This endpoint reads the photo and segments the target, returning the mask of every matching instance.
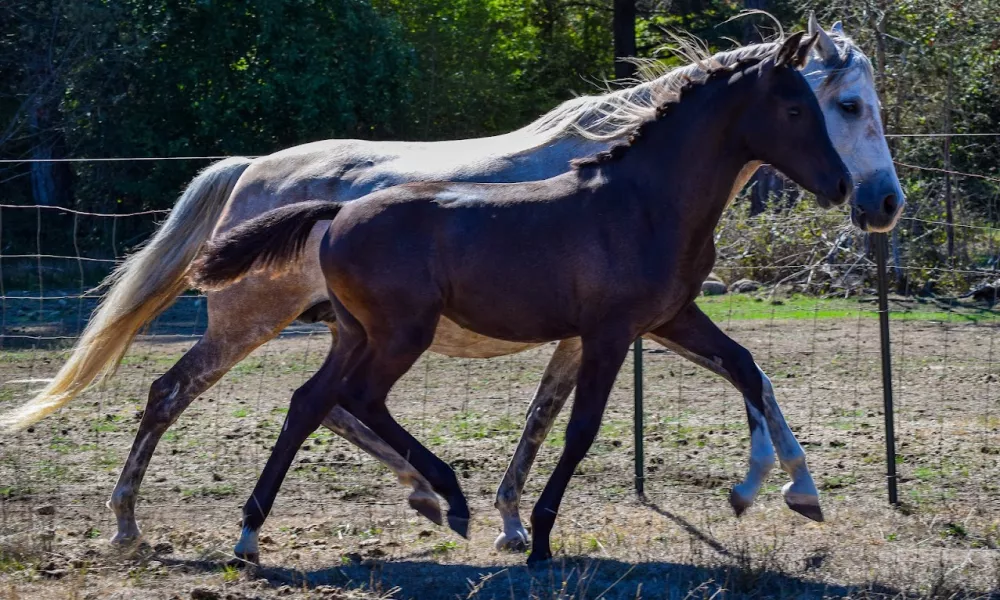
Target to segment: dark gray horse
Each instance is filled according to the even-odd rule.
[[[442,316],[475,333],[513,342],[543,342],[580,336],[583,357],[564,451],[532,514],[534,541],[529,563],[550,558],[549,536],[565,487],[596,436],[611,387],[633,339],[653,331],[726,374],[747,396],[752,435],[766,423],[786,460],[804,467],[805,455],[786,425],[749,352],[718,331],[693,302],[715,259],[713,232],[741,171],[757,160],[771,163],[816,195],[822,207],[845,202],[853,188],[848,170],[832,146],[818,102],[800,71],[813,43],[801,44],[802,33],[790,37],[773,56],[740,62],[656,99],[644,121],[626,143],[574,164],[572,171],[544,181],[515,184],[418,183],[389,188],[350,203],[317,200],[280,208],[238,226],[209,244],[195,266],[195,284],[214,290],[241,278],[258,263],[274,271],[300,254],[316,221],[334,219],[320,245],[320,262],[341,331],[321,369],[294,395],[280,435],[243,513],[243,537],[236,553],[256,561],[256,537],[298,448],[335,405],[341,405],[407,459],[449,503],[448,525],[465,536],[469,512],[454,471],[404,430],[390,415],[384,402],[392,386],[430,346]],[[821,519],[817,504],[800,509]]]

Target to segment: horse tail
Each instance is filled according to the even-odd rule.
[[[192,267],[190,279],[195,287],[207,291],[220,289],[239,280],[256,266],[278,273],[301,253],[315,224],[320,221],[333,219],[343,206],[343,202],[329,201],[310,201],[292,204],[271,210],[253,219],[243,222],[222,234],[216,236],[206,244],[203,253],[195,261]]]
[[[187,187],[163,224],[144,247],[132,254],[103,281],[98,288],[109,288],[77,342],[69,358],[45,388],[24,405],[0,417],[0,429],[14,431],[28,427],[67,404],[94,381],[110,378],[139,330],[169,306],[187,288],[186,273],[201,247],[211,234],[236,183],[252,160],[238,157],[218,162],[202,171]]]

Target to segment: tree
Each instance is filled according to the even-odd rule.
[[[617,79],[625,79],[633,76],[635,71],[634,64],[624,59],[636,56],[636,5],[635,0],[614,0],[613,25],[615,68],[615,75]]]

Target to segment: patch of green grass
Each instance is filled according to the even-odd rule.
[[[90,426],[91,431],[98,433],[105,433],[116,432],[118,429],[118,423],[123,419],[118,415],[109,415],[103,419],[98,419],[93,421],[91,427]]]
[[[0,363],[18,363],[29,362],[36,358],[35,353],[28,351],[5,351],[0,353]]]
[[[0,498],[7,499],[12,499],[20,497],[29,496],[33,495],[35,493],[34,489],[28,486],[12,485],[0,487]]]
[[[253,357],[244,360],[237,364],[230,372],[231,373],[239,375],[245,375],[250,374],[260,369],[263,369],[265,365],[265,360],[260,357]]]
[[[235,494],[235,487],[231,484],[222,484],[213,486],[203,486],[195,488],[188,488],[182,489],[181,494],[183,498],[190,498],[207,497],[220,498],[229,496]]]
[[[876,319],[878,315],[877,306],[871,302],[863,302],[856,299],[825,299],[800,295],[780,298],[778,305],[750,295],[731,294],[722,296],[698,297],[697,304],[709,317],[716,321],[784,319],[797,320],[818,318],[823,319],[863,318]],[[951,309],[944,309],[937,305],[911,305],[904,309],[890,304],[890,318],[926,321],[995,321],[999,315],[991,310],[958,306]]]
[[[237,418],[243,418],[248,416],[249,412],[245,407],[239,407],[233,411],[232,415]]]
[[[225,583],[233,583],[239,580],[240,574],[240,570],[236,566],[232,565],[223,565],[222,570],[222,578]]]
[[[119,466],[119,458],[114,451],[105,449],[96,457],[95,461],[97,465],[103,468],[113,468]]]
[[[66,454],[76,449],[78,446],[69,439],[62,436],[56,435],[50,441],[49,448],[60,454]]]
[[[11,553],[4,552],[0,552],[0,573],[13,573],[23,571],[27,569],[29,565],[23,562],[21,558]]]
[[[857,480],[855,476],[851,475],[843,475],[837,476],[824,477],[820,485],[820,489],[825,490],[830,490],[843,488],[855,483]]]
[[[941,470],[929,467],[917,467],[913,473],[916,478],[926,481],[932,481],[940,478],[943,474]]]
[[[458,548],[458,543],[453,540],[447,540],[436,543],[431,550],[433,554],[445,554]]]

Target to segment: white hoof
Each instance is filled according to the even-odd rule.
[[[816,522],[824,522],[824,517],[819,502],[818,492],[812,490],[803,492],[794,490],[795,482],[788,482],[782,489],[782,494],[787,506],[796,512]]]
[[[494,543],[495,548],[499,551],[518,552],[525,552],[530,546],[530,538],[528,533],[522,526],[518,526],[513,532],[509,533],[505,531],[498,536]]]

